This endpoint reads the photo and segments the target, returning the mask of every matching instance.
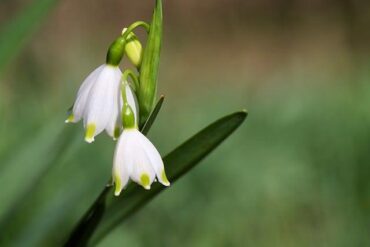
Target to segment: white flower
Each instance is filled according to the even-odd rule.
[[[105,129],[108,134],[114,138],[118,137],[122,126],[120,114],[123,103],[122,100],[120,86],[122,73],[118,66],[103,64],[92,72],[83,82],[77,94],[77,97],[72,110],[72,113],[65,122],[70,122],[75,123],[83,119],[84,125],[86,129],[85,140],[89,143],[94,142],[94,137],[100,133]],[[136,97],[128,85],[126,87],[126,93],[128,102],[132,108],[135,116],[135,122],[137,118],[137,108]]]
[[[149,190],[152,183],[157,178],[159,182],[166,186],[170,185],[165,173],[163,162],[160,155],[152,143],[136,128],[125,128],[118,140],[114,156],[112,176],[115,184],[115,195],[118,196],[123,188],[125,187],[130,179],[144,187],[145,189]]]

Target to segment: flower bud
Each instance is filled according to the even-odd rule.
[[[126,43],[125,48],[125,52],[132,64],[138,68],[140,68],[142,59],[143,51],[141,43],[138,39],[136,35],[132,32],[131,33],[127,35]],[[126,28],[124,28],[122,34],[128,29]]]

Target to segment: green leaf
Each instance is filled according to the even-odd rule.
[[[152,21],[150,25],[150,28],[148,37],[144,51],[143,59],[140,70],[140,86],[138,90],[138,98],[140,110],[140,125],[142,125],[147,119],[152,110],[152,108],[155,102],[155,98],[157,89],[157,81],[159,66],[160,54],[162,39],[163,20],[162,9],[162,4],[161,0],[156,0],[156,7],[155,5]]]
[[[0,35],[0,75],[6,65],[20,50],[27,40],[40,24],[47,14],[58,1],[59,0],[34,0],[32,4],[21,12],[4,27],[3,26]]]
[[[122,193],[120,197],[114,197],[112,187],[105,188],[95,203],[89,210],[73,231],[66,243],[65,246],[77,246],[87,244],[92,235],[90,243],[95,245],[110,231],[116,226],[142,207],[158,194],[167,188],[157,183],[153,184],[150,191],[143,190],[139,185],[131,183],[126,190]],[[240,126],[247,116],[247,112],[241,111],[232,114],[222,118],[208,126],[167,155],[163,159],[166,169],[166,173],[172,184],[183,175],[196,165],[212,151]]]
[[[141,132],[145,135],[146,135],[154,122],[160,110],[164,100],[164,96],[162,95],[158,101],[152,112],[145,123],[141,129]]]

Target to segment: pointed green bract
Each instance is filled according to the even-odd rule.
[[[152,112],[149,116],[147,120],[143,126],[140,130],[144,135],[146,135],[154,122],[162,106],[164,100],[164,96],[162,95],[158,101]]]
[[[139,125],[141,126],[145,123],[149,116],[151,112],[154,105],[157,89],[157,80],[158,74],[160,53],[162,40],[162,24],[163,20],[162,13],[162,4],[161,0],[157,0],[153,15],[153,16],[147,41],[140,70],[140,87],[138,91],[138,98],[140,110],[140,121]]]
[[[108,233],[116,226],[124,221],[128,217],[147,203],[155,196],[165,189],[166,187],[158,183],[152,184],[150,191],[143,190],[139,185],[133,183],[128,186],[125,192],[118,197],[114,197],[112,191],[112,187],[104,189],[99,198],[104,205],[100,210],[95,209],[99,206],[98,204],[89,209],[96,215],[87,214],[90,220],[97,225],[85,224],[86,220],[84,216],[73,231],[67,242],[70,242],[71,238],[75,238],[73,243],[77,245],[88,242],[94,246]],[[243,123],[247,115],[246,111],[240,111],[224,117],[213,123],[195,135],[163,158],[167,175],[172,184],[183,175],[196,165],[212,151],[225,139]],[[96,233],[90,232],[91,228],[96,228]],[[93,221],[95,215],[100,220]]]

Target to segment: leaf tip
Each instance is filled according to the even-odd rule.
[[[247,109],[242,109],[239,113],[243,118],[244,120],[248,115],[248,113]]]

